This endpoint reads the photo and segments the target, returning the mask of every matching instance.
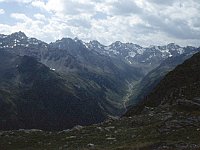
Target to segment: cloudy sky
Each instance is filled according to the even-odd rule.
[[[27,36],[34,37],[47,42],[54,41],[63,37],[70,37],[72,38],[77,37],[84,41],[97,40],[106,45],[107,45],[115,41],[130,42],[146,46],[151,45],[161,45],[173,42],[182,45],[187,45],[200,46],[200,0],[0,0],[0,33],[5,34],[9,34],[13,32],[21,31],[25,32]]]

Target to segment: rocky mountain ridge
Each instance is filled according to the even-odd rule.
[[[199,52],[200,49],[197,48],[196,50],[174,57],[170,57],[166,59],[157,67],[151,71],[138,83],[133,87],[133,89],[131,97],[129,98],[130,100],[127,105],[127,106],[135,104],[146,97],[154,88],[159,83],[161,79],[163,79],[165,75],[171,71],[177,66],[181,64],[186,60],[193,56],[195,53]],[[186,48],[185,50],[187,50]]]
[[[86,43],[76,38],[74,39],[68,38],[64,38],[55,42],[48,44],[34,38],[29,38],[22,32],[17,32],[10,35],[1,35],[0,38],[0,48],[14,48],[18,46],[33,48],[39,46],[45,49],[50,48],[48,47],[59,49],[77,49],[74,51],[75,50],[67,51],[70,53],[74,53],[71,55],[73,55],[78,52],[76,50],[81,48],[82,46],[82,49],[88,49],[91,51],[99,53],[105,56],[114,57],[120,58],[130,64],[135,65],[147,65],[152,66],[151,69],[157,67],[161,62],[167,58],[171,57],[175,57],[182,54],[190,52],[196,49],[196,48],[191,46],[183,47],[180,46],[175,44],[176,43],[171,43],[167,45],[161,46],[155,46],[143,47],[139,45],[131,43],[123,43],[119,41],[117,41],[108,46],[106,46],[102,44],[97,41],[91,41],[88,43]],[[83,55],[84,51],[82,51]]]
[[[112,45],[113,49],[108,51],[112,53],[104,53],[104,46],[100,45],[95,48],[90,48],[81,41],[77,39],[64,38],[53,43],[48,44],[36,39],[30,39],[20,32],[9,35],[0,35],[0,128],[1,130],[18,129],[21,130],[0,131],[0,149],[4,150],[41,149],[108,149],[153,149],[157,150],[166,149],[188,149],[195,150],[200,149],[200,116],[200,55],[199,50],[192,47],[181,48],[173,43],[163,47],[152,47],[147,50],[142,51],[140,46],[131,44],[128,45],[118,42]],[[112,117],[122,115],[127,109],[123,99],[127,100],[130,95],[126,93],[127,89],[127,85],[129,85],[128,92],[132,89],[143,91],[136,96],[144,99],[134,106],[133,106],[120,118]],[[126,56],[130,55],[133,58],[131,64]],[[149,72],[144,72],[145,67],[150,70],[155,67],[155,69]],[[138,49],[134,53],[129,53],[133,49]],[[151,57],[148,62],[144,60]]]
[[[169,150],[173,149],[188,150],[196,150],[200,149],[200,116],[200,93],[199,88],[200,74],[200,53],[197,54],[185,61],[164,77],[142,103],[136,107],[133,108],[124,115],[124,117],[117,119],[110,119],[102,123],[85,127],[81,126],[77,126],[70,130],[65,130],[58,132],[47,132],[40,130],[29,130],[7,131],[0,132],[0,148],[2,147],[10,150],[14,148],[19,149],[29,148],[34,149],[71,149],[69,150],[78,149],[84,150],[87,149],[106,149],[110,150],[117,149],[132,149],[147,150],[151,149],[158,150]],[[25,139],[25,144],[19,144]]]
[[[104,55],[112,57],[116,57],[121,59],[134,66],[137,65],[145,69],[143,70],[147,70],[146,73],[160,65],[161,62],[166,59],[171,57],[175,57],[192,51],[196,49],[197,48],[189,46],[185,47],[182,47],[173,43],[167,44],[169,45],[159,46],[155,46],[143,47],[139,45],[131,43],[123,43],[119,41],[115,42],[108,46],[105,46],[101,44],[97,41],[93,41],[84,44],[89,48],[89,49],[94,50]]]
[[[39,63],[43,64],[51,71],[56,73],[60,76],[69,84],[67,87],[67,92],[71,91],[73,88],[72,97],[76,99],[77,98],[88,101],[87,106],[91,105],[101,113],[95,113],[95,109],[90,113],[97,115],[90,116],[91,120],[87,123],[94,123],[109,117],[117,117],[122,115],[127,110],[126,106],[126,102],[129,101],[129,97],[131,94],[131,88],[141,80],[149,70],[160,64],[164,58],[161,52],[155,52],[155,47],[151,49],[147,49],[143,51],[141,46],[133,44],[124,44],[120,42],[116,42],[111,45],[120,55],[109,55],[102,50],[104,46],[98,46],[99,50],[90,47],[82,41],[77,39],[65,38],[49,44],[33,38],[28,38],[23,32],[19,32],[9,35],[0,35],[0,52],[6,52],[13,56],[13,58],[24,57],[30,59],[34,59]],[[174,52],[172,58],[182,53],[186,55],[197,52],[195,48],[191,47],[182,48],[174,44],[162,47],[163,51],[170,49]],[[137,54],[133,58],[134,63],[129,63],[126,58],[128,53],[124,49],[128,51],[133,51],[133,49],[137,49]],[[18,77],[17,75],[15,81],[8,81],[12,83],[7,85],[10,89],[13,85],[13,84],[19,86],[17,81]],[[139,61],[151,56],[152,54],[156,55],[150,60],[151,63]],[[76,121],[73,125],[81,124],[81,114],[77,113],[80,122]],[[5,83],[1,82],[2,89],[5,89]],[[4,72],[15,71],[8,67],[9,71],[5,70]],[[2,92],[3,101],[5,97],[4,92]],[[99,114],[101,115],[103,119],[98,119]],[[84,104],[84,108],[80,110],[88,109]],[[41,83],[46,78],[42,78]],[[2,64],[1,69],[5,67]],[[45,100],[49,100],[47,96]],[[74,106],[73,109],[77,110]],[[62,87],[60,91],[63,91]],[[34,95],[38,96],[36,93]],[[88,114],[83,114],[83,116]]]
[[[7,53],[7,55],[2,55],[1,60],[6,60],[5,64],[9,64],[11,60],[20,59],[24,60],[26,57],[27,64],[23,63],[23,68],[29,68],[26,73],[23,74],[23,78],[27,78],[34,82],[27,87],[21,87],[21,83],[26,85],[24,80],[19,82],[18,79],[22,76],[15,67],[19,65],[18,63],[5,67],[3,61],[0,67],[1,73],[11,75],[14,77],[6,80],[5,75],[1,78],[2,82],[0,84],[2,107],[5,107],[4,103],[15,104],[13,105],[6,105],[7,112],[7,119],[2,116],[0,120],[7,122],[0,128],[4,129],[7,126],[11,116],[16,112],[19,114],[19,111],[15,111],[15,108],[22,111],[21,115],[16,115],[14,115],[14,120],[12,124],[17,124],[16,126],[8,126],[9,129],[26,128],[57,129],[70,128],[78,124],[86,125],[102,121],[109,117],[117,117],[123,114],[126,109],[121,99],[125,96],[128,82],[135,82],[145,75],[143,73],[138,67],[133,67],[121,60],[115,59],[110,59],[106,56],[101,55],[95,51],[91,51],[84,46],[81,41],[76,41],[68,38],[64,38],[53,43],[48,44],[33,38],[28,38],[24,33],[18,32],[7,36],[2,35],[0,39],[0,53]],[[70,117],[65,117],[63,124],[59,121],[53,125],[57,117],[56,117],[55,113],[50,114],[50,109],[55,112],[60,108],[48,107],[54,105],[56,100],[61,101],[58,105],[63,102],[62,112],[69,112],[68,116],[73,116],[77,119],[72,118],[70,123]],[[53,79],[62,78],[63,83],[59,82],[55,85],[48,79],[49,85],[46,80],[52,75],[52,71],[54,74]],[[18,119],[27,113],[27,117],[23,117],[25,122],[31,122],[26,124],[18,124]],[[34,69],[34,64],[39,64],[43,65],[42,69],[37,67]],[[38,70],[39,77],[33,80],[32,78]],[[28,102],[33,103],[33,109],[27,109],[31,106],[25,103]],[[40,119],[37,122],[36,115],[39,118],[43,116],[46,119]],[[41,125],[46,123],[52,124],[47,127]],[[28,62],[35,62],[31,68]],[[24,100],[24,103],[18,103],[18,101]],[[38,111],[38,115],[32,110]],[[7,56],[13,58],[8,60]],[[60,92],[61,95],[54,96]],[[56,86],[61,87],[56,90]],[[49,113],[44,115],[40,113]],[[13,92],[9,92],[12,88]],[[8,97],[9,93],[12,97]],[[69,98],[64,98],[64,95]],[[51,91],[58,91],[55,93]],[[86,108],[91,107],[90,110]],[[28,90],[31,95],[29,95]],[[64,114],[59,116],[64,116]]]

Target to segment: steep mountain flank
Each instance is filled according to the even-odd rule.
[[[132,95],[130,96],[130,100],[128,104],[129,105],[134,105],[136,104],[146,97],[156,86],[160,81],[160,80],[164,78],[165,75],[171,71],[177,66],[182,63],[189,58],[193,56],[193,54],[197,53],[200,50],[198,49],[197,49],[191,52],[192,51],[188,51],[189,49],[186,47],[184,51],[187,51],[189,52],[182,54],[178,56],[168,58],[165,60],[157,67],[151,71],[137,84],[132,88]]]
[[[200,96],[200,89],[199,85],[200,77],[200,70],[199,72],[200,66],[200,53],[197,53],[182,64],[177,66],[173,71],[169,72],[149,94],[143,100],[139,102],[139,104],[130,109],[125,115],[128,116],[133,115],[139,113],[146,107],[154,107],[167,106],[171,108],[174,107],[187,108],[184,110],[190,110],[188,111],[199,109],[199,102],[198,100]]]
[[[60,75],[37,61],[34,58],[26,56],[16,56],[4,51],[0,51],[0,90],[0,129],[10,129],[27,128],[52,129],[58,130],[59,129],[70,128],[78,124],[86,125],[103,121],[107,116],[106,112],[102,110],[99,104],[103,98],[101,94],[100,89],[95,83],[91,82],[89,83],[84,81],[80,78],[69,76],[69,77]]]
[[[98,104],[102,109],[102,110],[106,112],[107,116],[120,116],[126,110],[121,99],[125,96],[128,88],[128,84],[136,82],[144,76],[144,72],[138,67],[134,67],[122,60],[103,55],[95,51],[92,51],[85,46],[83,42],[77,39],[64,38],[55,42],[48,44],[34,38],[28,38],[25,34],[21,32],[17,32],[10,35],[0,37],[0,49],[16,55],[25,56],[30,56],[35,58],[42,63],[54,71],[65,76],[73,76],[79,79],[89,83],[90,82],[94,83],[100,88],[102,99]],[[71,83],[75,86],[81,87],[81,84],[74,82],[76,80],[72,80]]]

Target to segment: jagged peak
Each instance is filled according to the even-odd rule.
[[[26,38],[27,38],[26,34],[24,32],[20,31],[18,32],[13,33],[9,36],[14,36],[19,38],[23,38],[21,39]]]
[[[174,43],[170,43],[166,45],[173,46],[177,44]]]
[[[104,50],[104,49],[106,46],[102,44],[98,41],[97,40],[93,40],[88,43],[83,44],[88,48],[91,49],[91,48],[94,49],[92,48],[96,49],[95,48]]]
[[[126,43],[126,45],[132,46],[140,48],[141,48],[143,47],[137,44],[131,43]]]
[[[8,35],[2,34],[0,34],[0,38],[6,38],[7,36]]]
[[[166,47],[175,48],[180,48],[180,46],[174,43],[170,43],[166,45],[168,46]]]
[[[113,43],[109,46],[112,47],[120,47],[125,44],[120,41],[117,41]]]
[[[93,40],[88,43],[95,44],[102,44],[100,42],[96,40]]]
[[[76,42],[83,42],[77,37],[76,36],[73,40]]]
[[[74,40],[72,38],[62,38],[63,39],[57,40],[55,41],[55,43],[63,43],[63,42],[67,42],[68,43],[68,42],[74,42]],[[54,43],[54,42],[53,43]]]
[[[120,45],[121,44],[125,44],[120,41],[117,41],[112,44],[115,44]]]

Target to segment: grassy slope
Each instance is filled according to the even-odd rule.
[[[99,124],[86,127],[78,127],[68,131],[55,132],[33,131],[16,131],[0,132],[0,148],[3,150],[9,150],[14,149],[19,150],[28,149],[35,150],[46,149],[50,150],[63,149],[101,149],[110,150],[119,149],[123,150],[130,149],[184,149],[182,148],[191,149],[196,149],[200,148],[200,131],[199,127],[200,123],[199,116],[199,112],[188,114],[188,112],[182,112],[175,110],[169,110],[163,107],[162,109],[155,109],[147,110],[150,112],[139,115],[127,118],[123,118],[119,120],[110,120],[102,124]]]

